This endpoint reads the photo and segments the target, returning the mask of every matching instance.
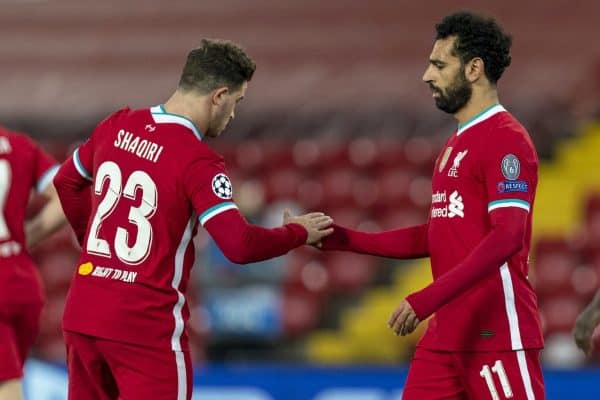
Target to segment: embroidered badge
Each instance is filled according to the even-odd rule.
[[[441,173],[445,166],[450,156],[453,149],[452,147],[447,147],[440,160],[438,167],[438,171]]]
[[[224,174],[220,173],[215,175],[212,181],[212,187],[214,194],[220,198],[225,199],[232,199],[232,186],[229,178]]]
[[[513,193],[517,192],[528,193],[528,182],[519,180],[517,181],[504,181],[498,183],[497,188],[498,193]]]
[[[520,163],[518,159],[515,155],[511,154],[506,154],[502,160],[501,165],[501,169],[503,176],[507,179],[512,181],[518,179],[520,172]]]
[[[452,167],[450,168],[448,172],[448,176],[457,178],[458,176],[458,169],[463,158],[467,155],[468,151],[469,150],[466,150],[459,152],[454,159]]]

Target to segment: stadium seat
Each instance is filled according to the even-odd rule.
[[[320,180],[311,178],[301,180],[297,188],[296,197],[301,206],[303,206],[305,210],[309,211],[316,210],[324,210],[324,187]]]
[[[396,209],[391,209],[376,216],[376,222],[380,225],[382,230],[390,230],[427,223],[427,212],[415,208],[411,206],[406,206],[404,207],[400,207]]]
[[[571,332],[578,314],[583,310],[585,304],[578,296],[554,296],[554,297],[539,301],[540,311],[544,318],[545,327],[544,328],[546,334],[549,335],[556,332]]]
[[[358,293],[365,288],[366,285],[371,282],[376,272],[376,264],[373,257],[345,252],[332,252],[327,254],[324,263],[329,273],[331,281],[331,290],[334,292],[347,294]]]
[[[321,211],[323,211],[330,215],[334,221],[334,223],[347,227],[354,229],[367,220],[367,209],[358,208],[342,204],[340,206],[339,204],[335,206],[331,205]]]
[[[324,165],[324,153],[320,144],[315,138],[305,138],[299,140],[292,144],[292,155],[295,168],[304,169],[318,169]]]
[[[331,284],[330,272],[326,266],[322,253],[318,253],[309,249],[301,249],[292,252],[287,256],[286,263],[284,270],[286,274],[283,285],[287,288],[311,292],[320,297],[327,295]]]
[[[356,168],[363,170],[373,167],[376,163],[378,156],[378,147],[376,142],[373,138],[366,136],[362,136],[349,141],[347,150],[349,163]]]
[[[402,139],[394,136],[381,136],[376,140],[377,156],[375,162],[378,172],[379,172],[391,169],[399,169],[410,168],[410,165],[407,160],[403,148]]]
[[[586,220],[585,223],[585,229],[587,237],[586,244],[587,249],[600,249],[600,197],[594,196],[589,198],[585,215]]]
[[[404,207],[411,204],[409,196],[409,188],[411,181],[415,178],[415,173],[411,170],[400,168],[390,168],[381,172],[377,179],[379,198],[385,209],[391,208],[396,209]]]
[[[321,311],[322,302],[319,297],[308,291],[302,290],[295,288],[289,288],[283,291],[281,313],[283,330],[286,337],[295,337],[303,334],[316,327],[321,315]]]
[[[420,172],[426,175],[431,175],[433,168],[433,164],[437,155],[437,149],[434,148],[434,141],[428,137],[422,136],[415,136],[408,139],[404,144],[404,150],[405,156],[408,162],[409,163]]]
[[[328,170],[323,173],[321,178],[323,186],[324,200],[328,208],[340,206],[347,204],[352,201],[353,195],[352,190],[354,180],[358,177],[356,172],[353,167],[346,166]]]
[[[582,264],[576,267],[572,272],[570,282],[576,294],[582,298],[586,302],[590,301],[600,286],[600,269],[592,265]]]
[[[294,200],[297,195],[297,189],[301,180],[301,176],[297,169],[291,167],[286,168],[275,168],[270,170],[266,178],[266,188],[267,202],[272,202],[278,200]]]
[[[578,264],[578,257],[566,240],[559,237],[542,238],[537,242],[531,262],[531,279],[540,298],[561,294],[575,294],[571,279],[572,274]]]
[[[380,194],[379,191],[379,187],[374,179],[367,176],[359,176],[351,183],[351,196],[352,194],[351,204],[359,209],[370,209],[377,206]]]

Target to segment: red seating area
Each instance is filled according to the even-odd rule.
[[[390,140],[390,138],[372,139],[361,137],[347,143],[337,142],[324,144],[312,139],[305,139],[292,143],[288,141],[267,143],[263,141],[248,141],[234,146],[234,149],[218,149],[226,158],[233,181],[257,180],[265,194],[267,204],[279,201],[297,201],[305,209],[325,209],[331,213],[342,213],[346,207],[361,220],[360,210],[381,220],[387,211],[402,208],[425,210],[429,207],[430,178],[433,162],[437,153],[437,146],[427,139]],[[352,220],[344,223],[352,224]]]
[[[234,144],[221,142],[216,150],[224,155],[234,184],[234,196],[243,212],[257,213],[259,221],[270,208],[282,203],[295,204],[299,211],[321,210],[332,215],[337,223],[351,227],[369,230],[387,229],[425,221],[430,198],[429,177],[436,152],[433,142],[422,139],[402,139],[360,137],[349,141],[318,142],[311,139],[302,139],[295,142],[281,141],[248,140]],[[302,248],[289,254],[285,260],[283,279],[275,282],[281,287],[282,320],[284,335],[288,337],[302,336],[319,324],[332,296],[350,296],[359,294],[372,283],[378,271],[378,261],[373,257],[334,252],[322,253],[312,248]],[[42,319],[42,328],[36,351],[37,356],[60,362],[64,357],[60,325],[65,295],[75,266],[78,260],[78,249],[69,229],[65,229],[33,251],[46,285],[47,302]],[[207,334],[200,317],[196,316],[191,330],[199,359]],[[202,290],[203,282],[196,282],[191,294],[199,300],[198,290]],[[55,148],[54,155],[63,160],[67,148]]]
[[[0,98],[0,109],[6,114],[55,118],[57,114],[78,116],[114,109],[115,101],[133,105],[145,104],[150,99],[162,99],[173,87],[186,53],[204,36],[227,38],[242,43],[256,59],[259,66],[245,105],[255,110],[284,107],[292,110],[357,104],[362,108],[398,101],[410,107],[431,104],[429,94],[420,80],[433,40],[433,26],[442,15],[463,8],[471,8],[497,17],[515,37],[513,48],[514,62],[502,83],[507,95],[528,104],[545,103],[564,96],[566,90],[585,73],[586,67],[599,55],[595,46],[577,46],[582,38],[595,37],[598,3],[591,0],[580,0],[575,8],[564,0],[551,4],[542,0],[494,2],[470,2],[447,0],[434,7],[422,7],[411,1],[375,2],[366,7],[355,5],[349,7],[343,0],[290,2],[283,3],[272,0],[202,2],[183,0],[174,2],[167,8],[161,4],[139,0],[95,2],[84,5],[74,0],[63,0],[59,2],[4,2],[0,23],[10,33],[0,44],[3,57],[0,73],[11,78],[0,82],[1,91],[12,95]],[[586,78],[575,95],[579,98],[586,92],[594,100],[596,92]],[[556,57],[556,48],[561,48],[561,57]]]
[[[0,90],[11,95],[0,97],[3,122],[30,133],[60,160],[69,150],[62,142],[86,137],[98,120],[123,105],[138,107],[160,102],[173,90],[186,53],[207,35],[239,41],[257,61],[258,68],[240,114],[218,146],[229,166],[238,205],[254,223],[280,221],[280,207],[294,205],[298,211],[323,210],[341,224],[367,230],[389,229],[424,222],[431,198],[430,179],[433,160],[442,144],[435,138],[443,124],[455,122],[433,109],[429,89],[420,81],[433,40],[433,26],[443,14],[465,7],[464,1],[448,0],[430,8],[411,1],[381,2],[350,6],[343,0],[287,2],[269,0],[202,2],[187,0],[165,4],[138,0],[81,3],[74,0],[55,2],[5,2],[0,22],[8,34],[0,42],[2,54]],[[597,36],[598,1],[582,0],[575,7],[564,0],[552,5],[542,0],[509,2],[471,2],[474,9],[495,16],[514,35],[513,64],[502,79],[502,101],[529,127],[541,157],[551,157],[556,139],[572,133],[571,111],[581,119],[598,109],[598,46],[578,46],[582,39]],[[323,254],[309,248],[293,252],[284,261],[282,277],[258,278],[271,285],[280,285],[284,335],[298,338],[319,324],[334,295],[356,296],[371,285],[380,270],[377,259],[331,253]],[[565,332],[600,278],[600,217],[598,196],[589,201],[586,227],[577,246],[562,239],[543,238],[532,258],[547,333]],[[59,326],[64,298],[79,251],[67,229],[34,251],[48,290],[37,354],[52,361],[65,358]],[[219,281],[198,282],[190,291],[196,297],[191,329],[199,359],[210,332],[200,296],[205,287]],[[208,238],[200,236],[200,252],[209,252]],[[241,141],[227,143],[227,136]],[[223,274],[231,277],[232,267]]]
[[[580,233],[572,238],[541,238],[536,245],[535,256],[532,261],[533,267],[533,281],[538,297],[546,337],[550,338],[554,335],[568,334],[572,331],[576,317],[593,297],[600,286],[600,194],[590,194],[585,207],[585,222]]]
[[[280,141],[248,140],[235,144],[219,142],[217,150],[224,155],[234,184],[234,196],[243,212],[252,216],[254,221],[265,221],[265,216],[282,204],[293,204],[300,211],[321,210],[331,215],[338,224],[365,230],[381,230],[421,223],[426,220],[430,199],[430,173],[439,145],[433,140],[359,137],[353,140],[322,142],[304,138],[293,142]],[[600,195],[591,195],[585,206],[586,222],[580,235],[574,239],[545,237],[536,242],[532,256],[532,281],[537,292],[546,337],[570,333],[576,317],[598,288],[600,280]],[[373,257],[336,252],[323,252],[307,247],[291,252],[285,259],[280,278],[267,279],[266,284],[279,286],[281,296],[281,314],[284,338],[299,338],[320,325],[333,298],[357,296],[371,286],[381,267],[380,260]],[[78,249],[69,230],[65,229],[35,250],[34,255],[46,284],[47,302],[42,318],[42,326],[36,352],[39,357],[60,362],[64,357],[60,325],[65,296],[78,256]],[[209,324],[205,320],[201,294],[207,283],[199,280],[192,283],[191,294],[194,309],[190,332],[197,360],[204,359],[204,348],[211,335]],[[203,238],[200,252],[206,251],[206,242]],[[60,150],[54,153],[61,158]]]

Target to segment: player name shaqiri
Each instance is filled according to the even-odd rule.
[[[139,157],[156,163],[164,147],[146,139],[142,139],[138,136],[135,135],[121,128],[117,133],[117,137],[113,145],[118,148],[129,152]]]

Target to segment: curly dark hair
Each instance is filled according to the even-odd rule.
[[[492,84],[496,84],[505,70],[511,63],[510,49],[512,42],[511,36],[503,31],[494,19],[475,14],[467,11],[462,11],[446,16],[436,27],[436,40],[445,39],[451,36],[457,36],[454,48],[455,55],[459,57],[464,64],[476,57],[483,59],[485,67],[485,75]]]
[[[250,81],[256,68],[255,62],[237,45],[230,41],[215,39],[203,39],[200,46],[190,51],[179,82],[179,88],[185,91],[197,90],[203,93],[208,93],[219,87],[227,87],[232,91],[238,90],[244,82]]]

